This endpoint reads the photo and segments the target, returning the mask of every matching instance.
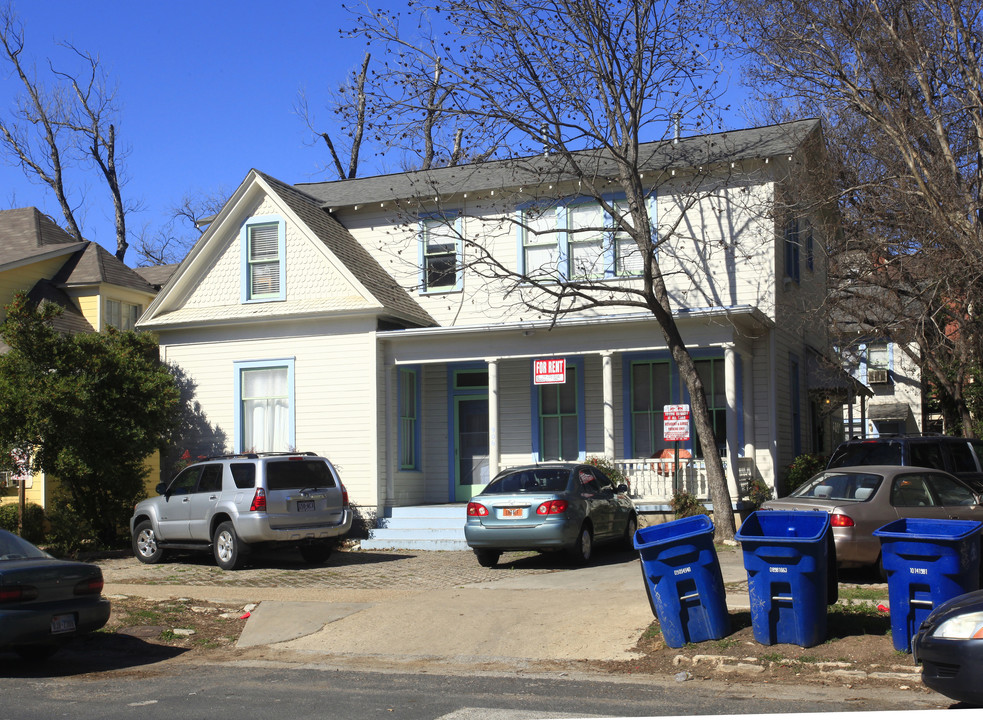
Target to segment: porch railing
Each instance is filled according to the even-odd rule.
[[[630,481],[631,497],[637,502],[668,504],[676,490],[684,490],[700,500],[709,500],[709,493],[705,463],[702,459],[680,458],[678,467],[672,458],[665,459],[645,458],[617,460],[615,464]],[[754,472],[754,462],[752,458],[738,458],[737,463],[738,484],[745,489],[752,479]],[[726,470],[728,461],[725,457],[723,461]]]

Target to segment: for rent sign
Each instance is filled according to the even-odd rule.
[[[679,441],[686,441],[690,439],[689,429],[690,411],[690,405],[664,405],[664,439],[666,442]]]
[[[565,359],[561,358],[557,359],[537,359],[533,361],[534,365],[534,384],[561,384],[565,382]]]

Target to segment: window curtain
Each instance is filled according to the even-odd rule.
[[[267,452],[283,452],[289,450],[289,403],[288,372],[287,368],[265,368],[242,371],[242,407],[243,430],[242,447],[244,451]]]

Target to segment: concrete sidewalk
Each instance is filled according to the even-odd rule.
[[[487,575],[493,579],[454,585],[451,581],[428,585],[422,576],[419,588],[403,581],[398,588],[376,589],[332,588],[323,584],[313,587],[252,587],[208,585],[114,584],[108,576],[106,592],[157,597],[188,597],[223,603],[258,603],[236,644],[241,648],[267,647],[271,650],[315,654],[384,657],[403,662],[429,658],[474,663],[509,663],[582,660],[623,660],[633,658],[635,643],[653,620],[637,554],[601,555],[588,567],[531,573],[498,568]],[[718,553],[729,610],[749,607],[741,550],[726,548]],[[433,566],[432,574],[441,572],[440,564],[475,563],[470,553],[429,553],[424,567]]]

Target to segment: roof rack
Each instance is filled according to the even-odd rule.
[[[263,457],[294,456],[298,456],[317,457],[317,454],[309,451],[305,452],[258,452],[238,453],[210,456],[197,462],[217,460],[242,458],[245,459],[255,459]]]

